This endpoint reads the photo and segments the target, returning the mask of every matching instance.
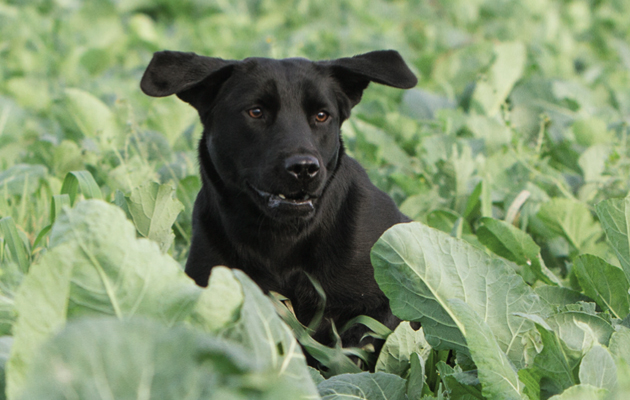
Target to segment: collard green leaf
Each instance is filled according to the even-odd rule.
[[[136,239],[135,229],[118,207],[98,200],[87,200],[78,203],[73,210],[66,209],[58,218],[51,232],[50,249],[29,271],[16,295],[15,306],[18,316],[14,327],[15,341],[8,367],[8,391],[13,396],[21,391],[25,372],[39,346],[69,319],[87,316],[110,315],[123,319],[138,315],[154,318],[168,325],[181,321],[190,314],[201,291],[172,258],[162,254],[156,244],[145,239]]]
[[[549,398],[549,400],[604,400],[608,398],[609,392],[605,389],[600,388],[587,384],[581,384],[570,387],[561,394],[556,395]]]
[[[212,400],[235,399],[266,399],[270,398],[290,400],[300,398],[299,382],[294,382],[293,386],[282,384],[262,370],[258,370],[249,362],[247,353],[239,346],[180,327],[169,329],[158,323],[141,319],[122,321],[107,318],[103,319],[87,319],[72,323],[41,348],[27,381],[24,392],[20,399],[35,399],[66,400],[69,392],[77,399],[207,399]]]
[[[454,314],[450,307],[449,299],[460,299],[469,305],[485,321],[502,349],[517,367],[522,367],[525,361],[523,337],[533,326],[532,322],[513,314],[520,312],[545,316],[551,312],[527,284],[514,271],[505,260],[489,255],[467,243],[419,223],[397,224],[388,230],[373,247],[371,255],[377,282],[389,299],[393,311],[400,319],[421,322],[428,342],[436,349],[451,348],[466,352],[467,346]]]
[[[569,288],[563,287],[545,285],[541,285],[534,290],[536,294],[538,294],[543,301],[553,308],[563,308],[568,305],[576,303],[580,301],[585,302],[593,301],[591,299],[576,291]]]
[[[630,285],[622,269],[608,263],[604,260],[595,256],[586,254],[578,256],[574,262],[574,270],[580,284],[585,294],[594,299],[603,310],[608,310],[617,318],[622,319],[626,317],[630,311],[630,297],[628,293]]]
[[[607,345],[614,330],[610,323],[599,316],[580,311],[567,311],[554,314],[545,320],[553,331],[558,333],[559,336],[567,345],[571,349],[583,352],[587,350],[592,346],[594,341]],[[581,324],[585,324],[589,331],[586,331]]]
[[[325,379],[321,374],[320,371],[314,368],[309,366],[308,370],[313,381],[315,385],[320,385],[318,384],[326,380]]]
[[[98,137],[104,140],[111,140],[117,135],[118,131],[114,116],[108,106],[99,99],[93,95],[80,89],[72,88],[67,88],[65,91],[65,101],[66,111],[80,132],[87,137],[93,138]]]
[[[9,336],[2,336],[0,339],[0,400],[5,400],[6,398],[5,392],[6,386],[6,364],[10,354],[10,350],[13,342],[13,337]]]
[[[373,373],[364,372],[356,374],[347,374],[337,375],[323,382],[318,385],[319,394],[323,400],[398,400],[406,400],[406,395],[405,380],[396,375],[381,372]]]
[[[579,157],[578,163],[582,171],[585,182],[594,182],[600,179],[606,167],[606,162],[610,155],[612,148],[610,145],[595,145],[590,147],[583,153]]]
[[[11,350],[10,358],[7,364],[6,376],[8,397],[14,399],[22,390],[25,383],[25,374],[38,350],[40,345],[65,324],[67,315],[67,304],[71,286],[70,282],[73,268],[76,264],[72,262],[74,255],[73,249],[62,247],[48,252],[39,262],[32,265],[28,273],[25,277],[15,296],[15,307],[18,317],[13,326],[14,343]]]
[[[464,398],[469,399],[483,399],[479,383],[479,379],[475,376],[472,373],[454,369],[441,360],[437,365],[440,376],[451,398],[456,399]]]
[[[135,229],[118,207],[96,200],[88,200],[77,204],[74,209],[66,211],[56,222],[51,233],[50,246],[68,248],[72,254],[67,261],[74,263],[68,313],[69,318],[86,314],[91,315],[98,314],[115,315],[121,318],[138,314],[156,318],[168,324],[172,324],[185,318],[194,306],[201,290],[184,273],[177,262],[160,252],[155,243],[142,239],[136,239]]]
[[[407,395],[408,399],[418,399],[421,397],[423,389],[425,385],[425,361],[416,353],[412,353],[410,356],[410,362],[409,375],[407,379]]]
[[[518,370],[519,379],[525,385],[524,389],[524,393],[528,396],[530,400],[540,400],[541,396],[540,380],[541,378],[539,374],[530,368]]]
[[[482,115],[471,115],[467,121],[467,126],[473,134],[475,138],[482,139],[486,148],[492,150],[506,145],[510,143],[512,136],[512,132],[505,124],[502,120]]]
[[[559,279],[548,270],[542,261],[540,255],[540,248],[528,234],[510,224],[491,218],[483,218],[479,221],[483,224],[477,230],[477,236],[479,241],[495,253],[522,266],[530,268],[537,278],[548,284],[555,285],[560,285]]]
[[[616,365],[618,376],[617,374],[618,385],[615,399],[620,400],[624,400],[630,397],[630,365],[625,360],[621,360],[617,359]]]
[[[391,335],[388,336],[386,341],[381,350],[375,369],[378,372],[384,372],[396,374],[404,378],[410,367],[410,356],[414,353],[420,354],[422,360],[426,360],[431,348],[424,336],[422,328],[415,330],[411,327],[409,322],[403,320]]]
[[[615,358],[624,360],[630,366],[630,328],[620,325],[618,325],[615,332],[612,334],[609,345],[609,349],[612,355],[613,354]]]
[[[599,224],[593,218],[588,208],[582,203],[570,199],[562,198],[554,198],[541,206],[537,216],[545,225],[549,229],[556,234],[561,236],[568,240],[571,245],[580,252],[584,252],[600,238],[603,232]]]
[[[220,336],[239,343],[249,352],[250,356],[249,362],[258,368],[267,370],[281,382],[302,382],[299,394],[304,397],[317,397],[317,390],[310,377],[302,350],[288,327],[276,313],[272,302],[265,296],[261,290],[246,274],[239,270],[233,270],[234,275],[241,284],[244,295],[243,305],[240,312],[240,318],[233,324],[219,332]]]
[[[527,399],[523,392],[525,386],[519,379],[515,368],[506,355],[501,349],[491,329],[471,307],[460,299],[455,298],[447,301],[458,327],[466,339],[471,356],[477,367],[479,380],[482,386],[482,395],[488,399]]]
[[[546,392],[547,396],[561,393],[566,389],[578,383],[577,366],[582,358],[582,352],[570,349],[558,336],[555,332],[549,330],[541,325],[536,324],[536,327],[541,337],[543,348],[539,354],[535,356],[533,368],[542,379],[541,388]]]
[[[571,129],[575,137],[576,142],[581,145],[587,147],[597,144],[608,144],[611,140],[611,136],[608,132],[607,123],[603,119],[596,117],[590,117],[588,118],[576,120],[572,125]]]
[[[235,277],[231,270],[225,267],[217,266],[211,270],[208,286],[201,293],[191,315],[191,321],[197,327],[208,332],[216,332],[224,328],[229,324],[237,321],[239,317],[241,307],[244,300],[244,295],[240,283]]]
[[[4,260],[3,262],[0,262],[0,335],[12,335],[12,328],[17,316],[16,315],[14,300],[15,294],[20,285],[24,275],[16,263]],[[0,239],[0,246],[3,245]]]
[[[585,354],[580,365],[579,374],[580,383],[592,385],[596,387],[606,389],[612,392],[616,389],[617,383],[617,371],[613,358],[607,349],[597,343]]]
[[[485,114],[489,116],[495,116],[499,111],[501,105],[509,95],[514,85],[521,76],[525,67],[526,55],[526,49],[523,43],[517,42],[508,42],[495,45],[493,50],[494,54],[494,60],[486,76],[486,79],[477,82],[473,96],[473,103]]]
[[[618,258],[626,276],[630,282],[630,241],[628,227],[630,224],[630,197],[623,199],[609,199],[598,203],[595,207],[597,214],[606,233],[608,241],[614,250]]]
[[[47,177],[48,169],[42,165],[20,164],[16,164],[0,173],[0,192],[3,196],[7,194],[11,196],[16,195],[30,195],[36,190],[40,183],[40,179]]]
[[[172,243],[174,238],[171,227],[184,207],[175,197],[175,189],[167,184],[159,184],[155,182],[151,182],[132,190],[131,195],[127,199],[128,210],[132,217],[138,231],[141,235],[158,243],[162,252],[166,252]]]

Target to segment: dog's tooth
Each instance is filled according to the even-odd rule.
[[[278,194],[278,198],[279,197],[282,199],[286,199],[285,195],[281,194]]]
[[[307,193],[304,198],[304,200],[309,200],[310,198],[310,197]]]

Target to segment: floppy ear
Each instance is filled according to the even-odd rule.
[[[208,108],[221,85],[231,74],[236,61],[210,57],[200,56],[191,52],[161,51],[154,54],[141,80],[140,87],[145,94],[155,97],[162,97],[177,94],[178,97],[194,106],[200,114]]]
[[[369,82],[374,82],[397,88],[406,89],[414,87],[417,83],[417,79],[408,67],[398,52],[393,50],[382,50],[380,51],[375,51],[351,57],[321,62],[320,63],[331,68],[333,77],[338,80],[344,92],[349,99],[351,108],[356,105],[361,99],[363,90],[368,86]]]

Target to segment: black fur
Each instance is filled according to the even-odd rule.
[[[387,299],[376,284],[369,256],[371,247],[384,231],[396,223],[410,221],[397,208],[390,198],[371,183],[362,167],[345,153],[340,133],[342,122],[349,117],[351,108],[359,102],[363,91],[371,81],[399,88],[411,88],[418,82],[398,53],[390,50],[373,52],[349,58],[316,62],[300,59],[277,60],[256,58],[234,61],[169,51],[156,52],[142,79],[141,89],[150,96],[166,96],[175,94],[198,110],[204,129],[199,148],[202,187],[194,206],[192,244],[185,271],[200,285],[206,287],[212,266],[223,265],[244,270],[263,290],[280,292],[291,300],[298,319],[307,325],[315,313],[319,298],[305,271],[321,283],[327,297],[324,322],[315,335],[315,339],[326,344],[331,342],[330,320],[339,327],[360,313],[371,316],[393,329],[399,322],[391,313]],[[342,335],[344,345],[357,345],[365,329],[357,328]],[[324,122],[317,121],[324,115],[329,115]]]

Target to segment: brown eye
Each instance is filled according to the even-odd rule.
[[[324,111],[319,111],[315,116],[315,120],[320,123],[324,122],[329,118],[329,114],[328,113]]]
[[[262,117],[263,116],[263,112],[261,108],[254,108],[249,110],[248,111],[248,115],[252,118],[257,119]]]

